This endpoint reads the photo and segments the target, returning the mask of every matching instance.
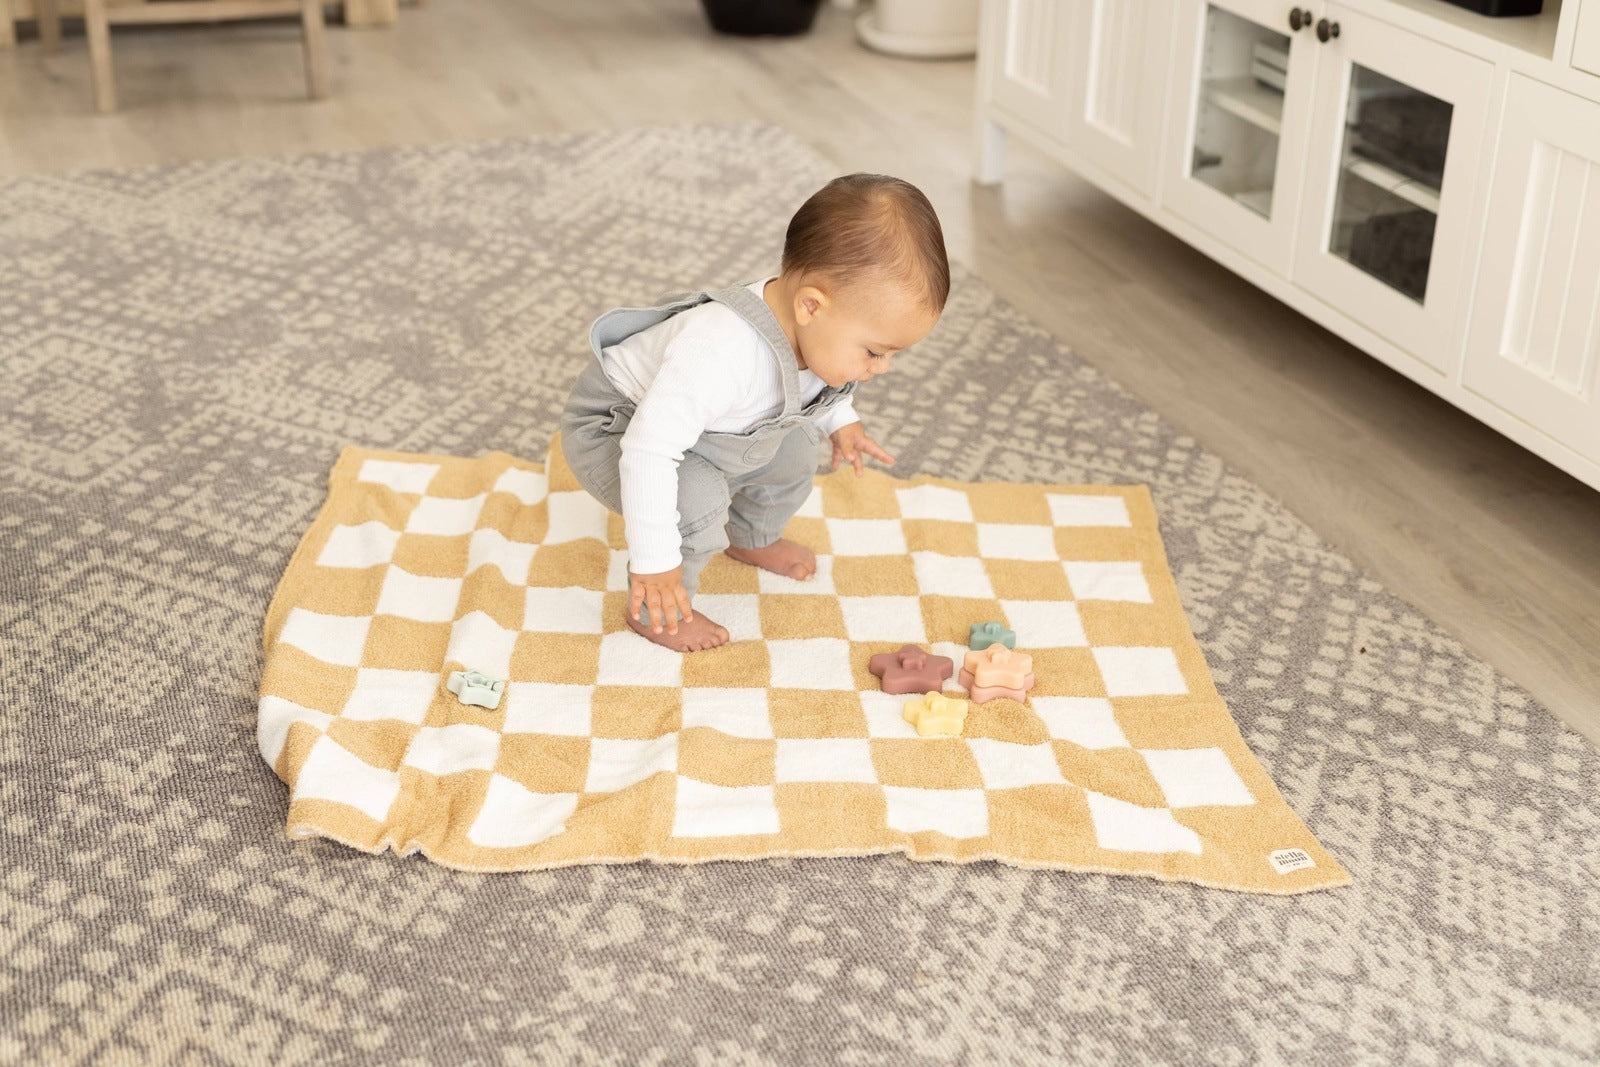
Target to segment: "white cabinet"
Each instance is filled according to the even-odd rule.
[[[1488,200],[1487,225],[1464,371],[1465,387],[1489,402],[1548,433],[1591,462],[1600,463],[1600,104],[1522,77],[1512,77],[1500,126],[1495,173]]]
[[[979,116],[979,172],[983,180],[998,180],[1002,166],[1005,129],[1018,129],[1072,165],[1089,167],[1146,195],[1154,188],[1165,93],[1172,0],[984,0],[980,34],[985,43],[979,58],[980,93],[988,103]]]
[[[1299,236],[1290,279],[1321,301],[1359,320],[1402,350],[1443,373],[1455,368],[1464,339],[1462,311],[1470,282],[1476,233],[1475,186],[1482,156],[1493,65],[1330,2],[1314,28],[1320,44],[1316,60],[1315,116],[1306,156]]]
[[[1020,135],[1113,195],[1315,321],[1600,489],[1600,81],[1580,71],[1600,72],[1600,0],[1547,0],[1543,16],[1487,18],[1433,0],[984,0],[978,79],[978,181],[1001,180],[1005,137]]]

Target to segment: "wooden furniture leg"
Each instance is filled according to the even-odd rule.
[[[48,52],[58,51],[61,46],[61,24],[57,0],[35,0],[35,14],[39,36],[42,48]]]
[[[117,109],[111,46],[111,26],[131,23],[154,24],[201,21],[228,21],[237,19],[300,16],[307,90],[313,100],[327,96],[326,43],[322,0],[164,0],[157,2],[122,3],[117,0],[83,0],[96,110],[106,114]],[[35,0],[42,5],[56,0]]]
[[[85,0],[85,25],[89,51],[95,104],[97,111],[104,113],[115,112],[117,105],[112,60],[109,23],[105,5],[107,0]]]
[[[324,20],[322,0],[302,0],[302,24],[308,95],[313,99],[321,99],[327,96]]]

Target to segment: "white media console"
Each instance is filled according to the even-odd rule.
[[[1541,16],[1490,19],[1439,0],[1351,0],[1297,4],[1280,0],[983,0],[978,62],[977,179],[988,184],[1002,179],[1006,135],[1019,136],[1245,278],[1580,479],[1600,489],[1600,0],[1546,0]]]

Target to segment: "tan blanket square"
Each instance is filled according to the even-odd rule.
[[[471,459],[346,448],[331,472],[329,498],[294,554],[266,616],[258,741],[263,756],[290,788],[288,833],[330,838],[367,851],[417,852],[454,869],[503,871],[646,859],[669,862],[902,852],[917,860],[997,860],[1019,866],[1139,874],[1236,890],[1288,894],[1347,884],[1350,877],[1299,821],[1241,739],[1185,622],[1146,488],[959,482],[842,471],[823,477],[786,533],[817,551],[817,576],[801,583],[719,557],[705,569],[695,607],[730,628],[729,646],[684,656],[661,650],[624,627],[627,581],[622,522],[577,486],[555,443],[545,466],[497,453]],[[871,655],[916,642],[960,663],[972,622],[1003,621],[1033,660],[1036,684],[1026,700],[974,704],[960,738],[920,738],[867,667]],[[467,705],[445,687],[450,673],[470,669],[506,682],[497,708]]]

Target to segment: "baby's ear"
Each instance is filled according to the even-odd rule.
[[[828,304],[828,298],[818,287],[807,285],[800,288],[795,295],[795,314],[797,323],[803,325],[808,323]]]

